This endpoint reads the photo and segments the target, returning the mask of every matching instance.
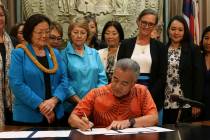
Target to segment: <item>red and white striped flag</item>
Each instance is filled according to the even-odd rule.
[[[199,45],[200,37],[200,32],[199,23],[200,25],[199,18],[199,4],[197,0],[183,0],[183,15],[187,22],[192,36],[195,44]]]

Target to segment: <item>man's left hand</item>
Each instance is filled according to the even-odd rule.
[[[108,129],[117,129],[115,130],[129,128],[130,127],[130,123],[128,119],[126,120],[118,121],[114,121],[110,124],[111,125],[106,128]]]

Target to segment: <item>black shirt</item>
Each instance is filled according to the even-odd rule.
[[[43,72],[44,76],[45,90],[45,99],[48,99],[52,97],[51,92],[51,85],[50,78],[50,74]],[[38,60],[45,68],[49,68],[49,66],[48,61],[46,56],[40,57],[41,56],[36,56]]]

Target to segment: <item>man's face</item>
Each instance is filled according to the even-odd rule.
[[[116,68],[114,71],[112,78],[111,86],[114,96],[118,97],[122,97],[128,94],[133,86],[134,86],[136,81],[135,76],[133,72],[134,71],[128,70],[124,71],[119,68]]]

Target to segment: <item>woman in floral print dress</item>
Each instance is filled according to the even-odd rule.
[[[176,123],[179,110],[181,106],[182,110],[181,116],[179,121],[184,122],[192,121],[192,116],[197,117],[200,113],[200,108],[189,105],[191,104],[186,104],[180,105],[179,102],[173,101],[171,99],[171,95],[176,95],[181,96],[195,100],[201,100],[202,93],[203,87],[202,62],[201,55],[199,48],[194,46],[193,42],[192,42],[188,26],[185,20],[182,16],[174,16],[170,21],[167,30],[169,41],[166,46],[167,51],[166,52],[166,82],[165,91],[164,112],[163,123],[168,123],[172,124]]]

